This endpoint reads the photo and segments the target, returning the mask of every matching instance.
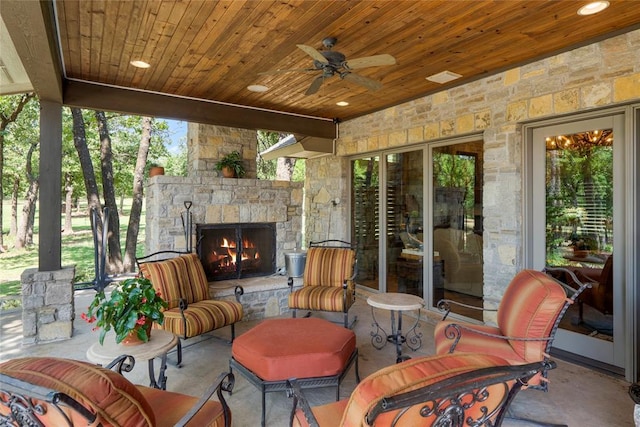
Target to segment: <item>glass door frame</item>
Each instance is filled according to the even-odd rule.
[[[637,236],[640,230],[638,223],[638,208],[640,201],[636,191],[639,187],[638,173],[638,162],[640,138],[639,122],[640,116],[639,107],[624,106],[579,115],[527,123],[523,125],[523,189],[523,252],[524,268],[543,269],[545,261],[544,255],[545,247],[544,238],[539,238],[540,222],[540,213],[536,213],[534,201],[541,200],[541,186],[533,185],[539,177],[540,164],[545,162],[543,150],[535,150],[534,132],[540,129],[562,128],[562,133],[583,130],[585,126],[592,127],[591,123],[609,120],[619,137],[614,140],[614,186],[618,190],[614,192],[614,252],[619,253],[614,263],[614,275],[622,284],[616,308],[618,314],[614,320],[619,333],[614,332],[613,359],[621,366],[628,381],[635,381],[638,376],[638,317],[637,310],[639,306],[640,292],[637,285],[638,271],[638,251],[635,247],[637,243],[633,236]],[[556,342],[564,339],[562,330],[558,331]]]

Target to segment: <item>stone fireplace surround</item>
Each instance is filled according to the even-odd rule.
[[[179,177],[160,175],[149,179],[146,188],[146,228],[145,249],[147,253],[163,250],[186,250],[186,241],[183,226],[183,218],[186,214],[185,202],[191,201],[192,227],[191,233],[194,250],[196,246],[195,223],[218,224],[272,222],[276,224],[276,270],[285,267],[284,254],[301,247],[302,231],[303,183],[297,182],[211,177]],[[246,292],[241,299],[245,312],[245,321],[280,315],[288,311],[287,301],[289,290],[286,276],[276,274],[272,276],[210,282],[210,291],[213,298],[234,299],[233,289],[240,284]]]

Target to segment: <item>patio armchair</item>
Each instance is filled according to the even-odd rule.
[[[293,278],[289,277],[288,282],[290,289],[288,304],[294,318],[299,309],[304,310],[337,312],[341,312],[344,316],[344,328],[350,328],[357,318],[350,323],[348,317],[348,311],[355,301],[355,278],[357,270],[355,251],[350,243],[338,240],[326,240],[318,242],[311,242],[307,251],[306,261],[303,276],[302,288],[293,291]]]
[[[484,353],[499,356],[515,365],[548,360],[550,351],[559,323],[568,308],[590,284],[583,284],[567,269],[549,268],[544,271],[563,271],[572,276],[577,288],[563,284],[544,272],[533,270],[523,270],[512,279],[505,292],[497,310],[492,310],[461,304],[448,300],[438,301],[438,308],[445,311],[444,319],[436,325],[434,333],[435,338],[436,354],[461,353]],[[473,324],[455,320],[451,321],[447,320],[452,304],[464,305],[465,308],[497,313],[497,326]],[[547,391],[546,369],[530,382],[531,386]]]
[[[602,268],[582,267],[566,267],[582,282],[591,282],[592,288],[584,292],[578,300],[579,304],[579,318],[582,323],[584,321],[583,304],[587,304],[604,314],[609,315],[613,314],[613,254],[607,257]],[[570,282],[571,278],[568,276],[566,281]]]
[[[154,287],[168,303],[168,307],[164,312],[164,321],[163,325],[154,324],[154,327],[161,328],[178,335],[182,341],[227,326],[231,326],[231,343],[235,337],[235,323],[243,319],[243,308],[239,301],[239,297],[244,293],[242,287],[236,285],[235,292],[236,301],[210,299],[209,286],[203,266],[196,254],[172,251],[162,251],[136,259],[140,273],[150,280]],[[182,346],[180,341],[178,345],[178,366],[182,360]],[[174,256],[167,259],[170,254]]]
[[[529,380],[543,369],[552,369],[556,365],[550,361],[513,366],[500,357],[480,354],[448,354],[413,359],[381,369],[359,383],[349,398],[312,408],[295,379],[288,381],[288,394],[294,398],[289,426],[303,427],[374,426],[424,426],[428,425],[458,427],[470,425],[500,426],[513,399],[518,392]]]
[[[141,427],[190,426],[229,427],[231,423],[231,412],[221,392],[231,392],[235,380],[231,373],[224,373],[219,376],[201,398],[132,384],[120,372],[131,370],[135,362],[131,356],[121,356],[109,365],[117,371],[76,360],[50,357],[32,357],[13,359],[0,364],[0,418],[2,426],[39,426],[52,427],[75,426],[137,426]],[[209,400],[215,392],[218,400]]]

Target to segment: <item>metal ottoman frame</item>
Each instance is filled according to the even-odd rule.
[[[300,387],[304,389],[331,387],[336,387],[336,401],[339,401],[340,385],[343,379],[355,361],[355,370],[356,380],[359,384],[360,380],[358,365],[358,349],[356,348],[348,359],[342,372],[332,376],[304,378],[297,378],[296,380]],[[236,369],[246,378],[262,392],[262,399],[261,426],[265,427],[265,399],[266,393],[282,391],[287,391],[287,378],[277,381],[266,381],[259,377],[253,372],[241,364],[232,357],[229,362],[230,372]]]

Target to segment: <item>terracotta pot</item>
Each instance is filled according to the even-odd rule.
[[[236,177],[235,176],[235,170],[231,168],[224,166],[221,170],[223,177],[228,178]]]
[[[136,325],[136,327],[131,331],[129,333],[124,339],[121,343],[122,345],[129,346],[144,344],[145,342],[140,339],[138,335],[138,329],[143,328],[146,330],[148,339],[150,339],[152,322],[149,319],[145,324],[141,325]]]
[[[164,175],[164,167],[154,166],[149,169],[149,177],[152,177],[158,175]]]

